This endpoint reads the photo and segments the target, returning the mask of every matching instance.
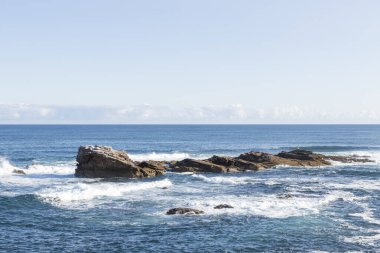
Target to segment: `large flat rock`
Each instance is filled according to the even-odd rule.
[[[165,170],[163,164],[149,161],[141,163],[137,163],[131,160],[126,151],[119,151],[115,150],[110,147],[98,146],[81,146],[78,151],[77,158],[77,168],[74,174],[79,177],[100,178],[120,177],[133,178],[141,178],[158,176],[164,174]]]

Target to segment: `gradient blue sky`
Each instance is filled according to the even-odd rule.
[[[380,1],[375,0],[263,1],[246,0],[214,1],[156,1],[74,0],[56,1],[2,0],[0,6],[0,123],[380,123]]]

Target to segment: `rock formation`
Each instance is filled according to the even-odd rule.
[[[79,148],[77,156],[77,167],[75,175],[79,177],[98,177],[102,178],[115,177],[140,178],[158,176],[164,174],[167,169],[176,172],[215,173],[237,172],[246,171],[255,171],[261,169],[270,168],[281,165],[298,166],[304,167],[307,166],[313,167],[331,165],[332,160],[344,163],[361,162],[373,162],[366,157],[348,156],[330,156],[314,153],[310,151],[299,149],[287,152],[283,151],[276,155],[262,152],[250,152],[244,153],[236,157],[216,156],[203,160],[187,159],[172,162],[152,161],[135,162],[131,160],[126,152],[114,150],[110,147],[96,146],[83,146]]]
[[[26,174],[24,170],[16,169],[15,168],[12,172],[12,173],[24,175]]]
[[[262,152],[252,152],[244,153],[236,157],[226,157],[214,156],[208,159],[202,160],[187,159],[173,163],[171,166],[171,170],[175,172],[215,172],[219,173],[224,172],[234,172],[256,170],[275,167],[280,165],[297,166],[305,167],[307,166],[314,167],[331,165],[331,161],[337,161],[345,163],[360,162],[373,162],[366,157],[344,156],[328,156],[311,152],[306,150],[294,150],[287,152],[283,151],[276,155]]]
[[[126,152],[114,150],[110,147],[98,146],[81,146],[78,151],[77,158],[77,168],[74,174],[79,177],[86,177],[93,178],[97,177],[101,178],[118,177],[137,178],[152,177],[164,174],[165,170],[163,163],[151,161],[137,163],[131,160]]]
[[[226,204],[222,204],[215,206],[214,209],[222,209],[231,208],[235,208],[233,206]]]
[[[189,208],[174,208],[169,210],[165,213],[168,215],[181,214],[202,214],[205,212],[200,210]]]

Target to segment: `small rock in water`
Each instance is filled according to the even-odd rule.
[[[24,174],[26,174],[25,171],[17,169],[14,169],[12,172],[16,174],[26,175]]]
[[[200,210],[189,208],[174,208],[169,210],[165,213],[168,215],[181,214],[202,214],[205,212]]]
[[[277,196],[277,198],[282,199],[288,199],[293,197],[294,196],[288,193],[286,194],[282,194]]]
[[[222,204],[215,206],[214,209],[220,209],[231,208],[235,208],[233,206],[226,204]]]
[[[168,189],[168,187],[163,187],[160,189]]]

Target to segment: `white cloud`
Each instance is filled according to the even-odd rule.
[[[147,104],[130,106],[50,106],[19,104],[10,105],[0,105],[0,123],[42,123],[113,123],[210,123],[315,123],[380,123],[380,112],[373,109],[343,112],[336,111],[332,110],[328,111],[319,110],[314,108],[302,108],[298,106],[292,106],[268,108],[248,108],[241,104],[233,104],[222,106],[211,105],[199,107],[185,107],[173,108],[166,106],[156,106]]]

